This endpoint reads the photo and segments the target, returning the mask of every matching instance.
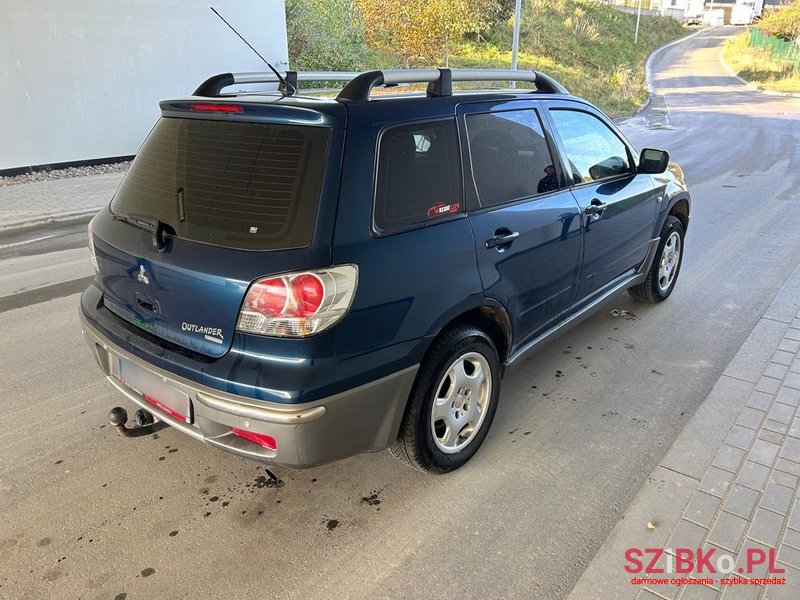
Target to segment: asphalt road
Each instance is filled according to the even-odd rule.
[[[122,400],[101,377],[82,339],[76,315],[78,298],[64,286],[87,275],[88,261],[71,249],[80,236],[76,232],[0,250],[0,329],[2,333],[0,445],[0,598],[366,598],[560,598],[566,596],[647,476],[700,403],[798,261],[800,249],[797,221],[800,183],[800,100],[765,96],[750,91],[722,70],[717,55],[726,30],[712,30],[664,51],[653,62],[654,84],[659,95],[651,109],[622,125],[636,145],[666,147],[685,170],[695,199],[682,274],[671,300],[659,306],[638,305],[622,294],[602,311],[528,360],[507,377],[491,436],[468,467],[446,477],[425,477],[395,462],[387,453],[367,455],[308,471],[276,470],[281,485],[268,486],[263,467],[208,448],[170,429],[136,440],[117,438],[105,422],[108,409]],[[614,318],[610,309],[630,312]]]

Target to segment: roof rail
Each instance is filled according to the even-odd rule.
[[[553,79],[539,72],[515,70],[451,69],[430,69],[426,70],[403,69],[399,70],[373,71],[362,73],[348,83],[338,96],[336,100],[351,102],[368,101],[370,92],[375,86],[391,86],[403,83],[428,83],[428,94],[434,96],[452,96],[452,82],[465,81],[520,81],[536,83],[537,91],[549,93],[568,94],[567,89]]]
[[[361,73],[352,72],[319,71],[305,72],[287,71],[284,77],[289,85],[297,90],[299,82],[321,82],[346,81],[347,83],[338,95],[337,100],[345,102],[359,102],[369,100],[370,92],[374,87],[395,85],[409,83],[428,83],[427,93],[431,97],[452,95],[452,82],[465,81],[483,82],[488,81],[509,82],[514,81],[535,83],[538,92],[565,94],[569,93],[560,83],[546,75],[535,71],[510,70],[456,69],[443,69],[403,69],[382,71],[378,70]],[[219,96],[223,88],[238,84],[269,83],[279,82],[274,73],[260,73],[227,73],[215,75],[203,82],[194,92],[194,96]],[[292,89],[285,89],[281,83],[278,90],[287,95],[294,94]]]
[[[264,72],[247,72],[245,73],[226,73],[214,75],[203,82],[192,95],[199,96],[219,96],[223,88],[238,84],[273,83],[279,82],[275,74]],[[306,72],[286,71],[284,75],[285,80],[296,89],[299,82],[316,82],[339,81],[348,82],[359,76],[360,72],[312,71]],[[291,90],[282,90],[282,83],[279,90],[290,95]]]

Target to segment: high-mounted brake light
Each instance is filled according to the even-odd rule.
[[[324,269],[291,273],[261,279],[253,283],[246,294],[237,325],[237,331],[279,337],[304,337],[326,330],[340,320],[350,308],[356,290],[358,273],[356,265],[342,265]]]
[[[209,104],[191,104],[189,109],[193,111],[206,112],[235,113],[243,113],[244,111],[243,107],[239,105],[229,104]]]

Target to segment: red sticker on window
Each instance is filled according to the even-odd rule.
[[[460,210],[460,203],[456,203],[446,204],[439,202],[430,207],[427,211],[427,216],[432,217],[457,212]]]

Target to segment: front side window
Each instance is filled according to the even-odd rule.
[[[460,159],[455,120],[414,124],[392,128],[386,131],[381,138],[379,149],[374,219],[376,229],[381,233],[388,233],[416,226],[424,226],[463,211]]]
[[[608,178],[631,172],[629,157],[627,147],[613,131],[598,118],[586,112],[556,109],[550,110],[559,136],[564,146],[568,160],[569,174],[576,185]]]
[[[468,115],[466,119],[473,175],[481,206],[493,206],[553,191],[559,187],[551,157],[538,116],[534,110],[515,110],[502,112]]]

